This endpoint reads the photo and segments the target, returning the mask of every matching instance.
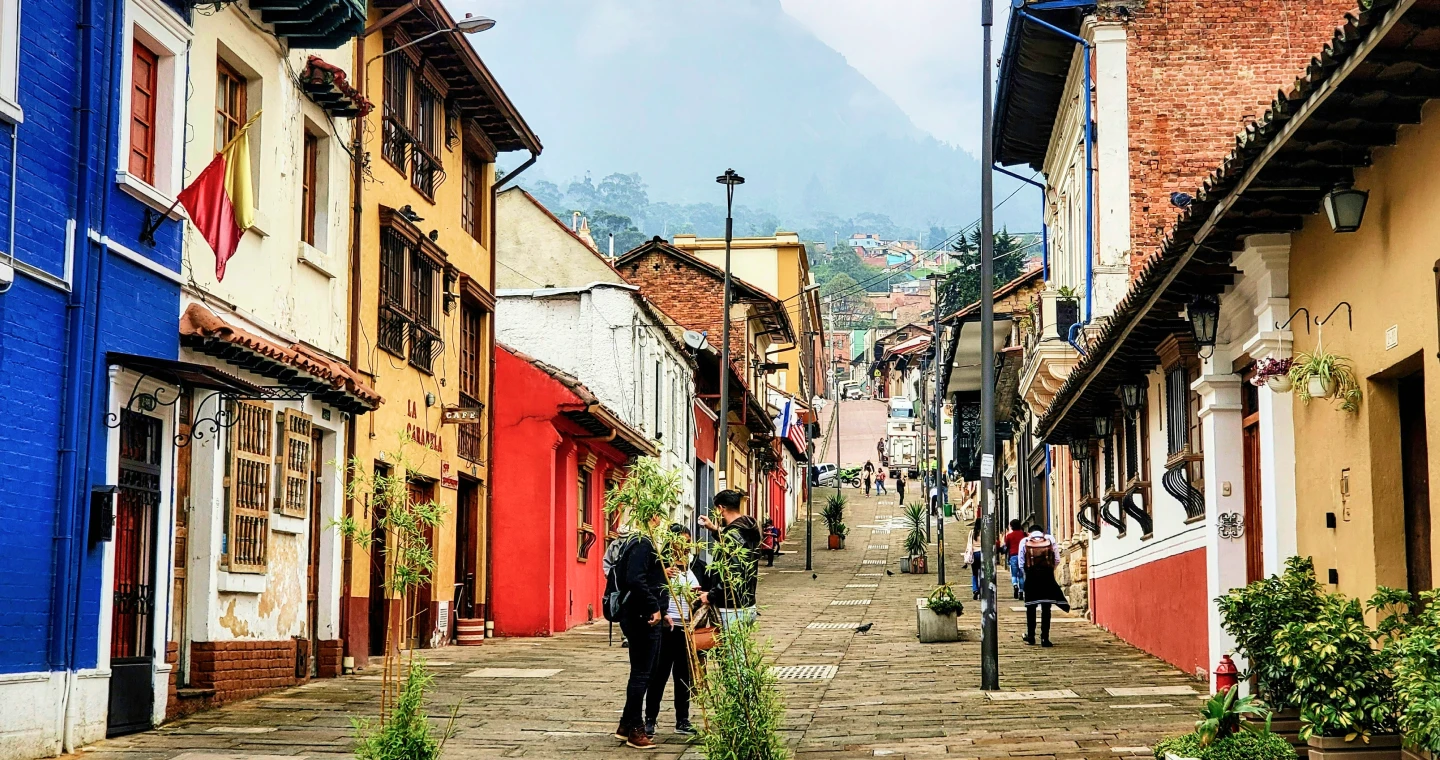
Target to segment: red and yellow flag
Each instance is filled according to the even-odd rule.
[[[242,236],[254,223],[253,189],[248,141],[248,130],[262,113],[258,110],[240,129],[190,185],[181,191],[177,199],[186,210],[191,220],[216,254],[216,280],[223,280],[228,260],[233,256]]]

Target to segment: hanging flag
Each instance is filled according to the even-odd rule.
[[[248,130],[262,114],[258,110],[240,129],[190,185],[181,191],[177,200],[186,210],[191,220],[216,254],[216,280],[223,280],[228,260],[233,256],[242,236],[254,223],[253,191],[248,143]]]

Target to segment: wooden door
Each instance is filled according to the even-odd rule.
[[[386,554],[389,537],[387,531],[381,528],[386,517],[384,505],[373,501],[369,506],[371,519],[372,541],[369,548],[370,572],[368,599],[368,613],[369,647],[371,656],[381,656],[385,655],[390,605],[389,594],[386,588]],[[374,465],[374,478],[389,476],[389,467],[377,461]]]
[[[479,482],[466,477],[461,477],[457,497],[456,527],[457,533],[457,546],[455,558],[455,581],[457,585],[455,603],[456,614],[462,618],[474,618],[476,600],[479,550],[478,544],[479,506]]]
[[[1242,431],[1243,437],[1244,511],[1243,520],[1246,554],[1247,582],[1253,582],[1264,577],[1262,485],[1259,417],[1258,406],[1258,388],[1250,383],[1247,378],[1242,384]]]
[[[307,566],[307,617],[311,647],[310,667],[312,675],[318,675],[320,587],[320,564],[321,536],[325,529],[322,520],[322,458],[323,430],[313,425],[310,432],[311,444],[310,468],[309,545],[309,556]]]
[[[413,607],[406,612],[409,616],[408,636],[410,648],[429,648],[432,632],[436,629],[432,613],[433,589],[433,577],[427,577],[425,581],[416,587]],[[412,504],[421,504],[434,500],[435,481],[413,479],[408,482],[409,499]],[[432,552],[436,551],[433,528],[426,526],[424,530],[424,541]]]
[[[191,450],[189,445],[192,428],[192,396],[190,391],[181,391],[179,402],[179,421],[177,427],[177,440],[187,444],[176,447],[176,463],[173,531],[174,581],[171,604],[171,630],[167,640],[176,644],[179,650],[179,660],[176,666],[178,685],[185,686],[189,684],[188,659],[185,654],[186,639],[187,609],[186,582],[188,572],[188,529],[190,508]]]
[[[1431,526],[1428,481],[1428,444],[1426,430],[1423,374],[1417,373],[1400,381],[1398,389],[1406,551],[1407,586],[1410,591],[1417,594],[1433,587],[1431,552]]]
[[[156,553],[155,538],[161,495],[162,424],[159,419],[124,409],[121,414],[118,489],[113,543],[114,563],[112,627],[107,737],[152,728],[154,646],[152,637],[156,597],[155,575]]]

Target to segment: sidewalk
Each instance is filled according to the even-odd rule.
[[[1110,758],[1143,755],[1158,737],[1192,729],[1204,686],[1074,616],[1056,615],[1050,650],[1023,644],[1024,614],[1009,597],[1008,579],[1000,585],[1001,694],[979,692],[979,635],[960,643],[920,645],[915,637],[915,600],[933,588],[937,575],[911,576],[897,572],[902,535],[894,497],[867,498],[848,492],[851,532],[845,551],[826,550],[823,523],[815,523],[814,579],[804,568],[804,525],[795,526],[773,568],[761,567],[762,630],[773,639],[778,666],[834,666],[807,669],[811,680],[781,680],[788,707],[786,731],[798,758],[919,757],[974,758]],[[437,676],[431,715],[443,721],[458,704],[455,735],[446,746],[446,757],[469,758],[697,757],[670,729],[674,718],[668,705],[660,717],[659,750],[644,753],[624,748],[611,736],[622,702],[627,650],[607,644],[607,625],[602,622],[547,639],[496,639],[475,648],[452,647],[424,653]],[[322,681],[191,717],[142,734],[102,742],[82,752],[93,760],[224,760],[348,756],[351,717],[373,716],[379,688],[378,674]],[[968,591],[969,570],[962,567],[963,527],[951,522],[947,527],[947,580]],[[979,609],[966,592],[962,627],[978,629]],[[855,633],[853,626],[874,622],[868,634]]]

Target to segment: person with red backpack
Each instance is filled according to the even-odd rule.
[[[1053,536],[1044,532],[1040,526],[1031,524],[1028,536],[1020,544],[1020,552],[1024,569],[1024,593],[1027,623],[1027,635],[1022,639],[1029,645],[1035,645],[1036,614],[1038,606],[1041,614],[1041,647],[1053,647],[1049,637],[1053,605],[1068,613],[1070,607],[1056,579],[1055,572],[1061,558],[1058,544]]]

